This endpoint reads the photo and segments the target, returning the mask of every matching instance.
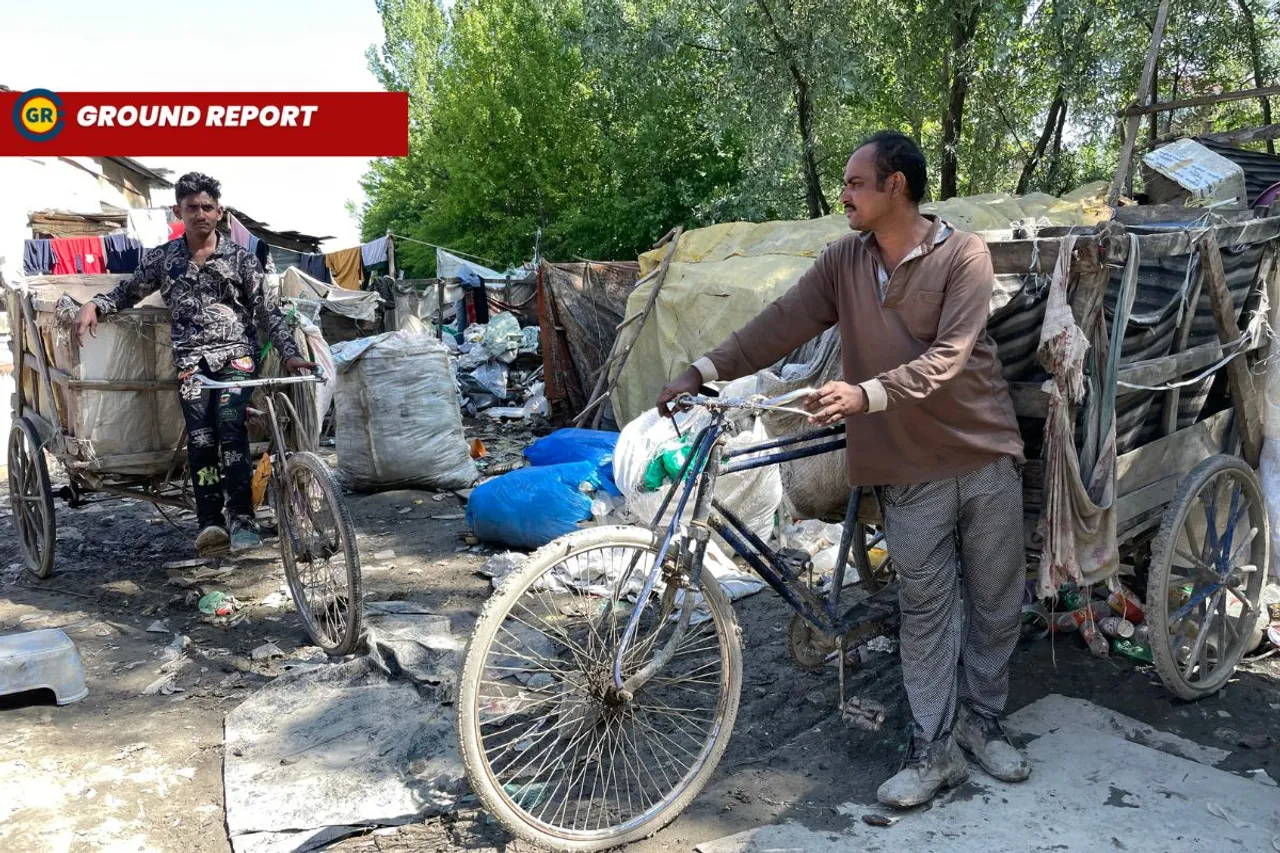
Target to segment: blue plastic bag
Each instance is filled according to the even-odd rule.
[[[596,465],[599,473],[599,485],[615,496],[621,495],[613,479],[613,456],[620,433],[574,428],[563,428],[535,441],[523,453],[533,466],[542,466],[574,462],[591,462]]]
[[[467,520],[474,534],[483,541],[502,543],[512,547],[533,549],[578,529],[578,522],[590,519],[593,495],[580,489],[585,482],[595,489],[601,486],[597,464],[581,461],[561,464],[518,469],[480,485],[471,493],[466,512]]]

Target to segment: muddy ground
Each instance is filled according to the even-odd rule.
[[[6,498],[0,522],[0,633],[59,626],[77,643],[91,690],[86,700],[60,708],[40,693],[0,699],[0,851],[228,851],[222,800],[222,716],[268,680],[315,653],[290,606],[267,606],[283,597],[283,572],[273,551],[236,562],[233,571],[190,587],[176,586],[164,564],[192,557],[193,519],[176,519],[176,528],[146,503],[111,501],[76,509],[57,504],[59,538],[55,576],[36,582],[20,569]],[[891,711],[882,732],[848,729],[837,714],[837,672],[804,673],[791,662],[785,639],[790,610],[767,591],[736,603],[746,643],[743,702],[729,748],[709,788],[676,823],[632,850],[688,850],[701,841],[785,819],[835,831],[856,818],[836,809],[849,801],[870,803],[878,784],[897,769],[908,716],[894,655],[881,653],[848,677],[847,693],[882,700]],[[1241,772],[1259,769],[1280,780],[1280,655],[1249,662],[1220,694],[1194,704],[1179,702],[1163,689],[1152,669],[1121,659],[1096,660],[1071,636],[1023,642],[1015,656],[1010,711],[1052,692],[1085,698],[1195,741],[1235,751],[1222,768]],[[443,613],[476,613],[489,594],[489,583],[475,573],[492,551],[465,544],[464,504],[456,495],[400,490],[376,495],[347,495],[358,530],[368,600],[411,599]],[[465,812],[346,840],[335,847],[347,851],[524,850],[481,812]],[[208,624],[193,599],[209,589],[223,589],[244,603],[244,619],[231,627]],[[187,665],[165,672],[165,651],[176,635],[188,637]],[[254,661],[252,651],[271,641],[284,657]],[[509,452],[515,437],[486,440]]]

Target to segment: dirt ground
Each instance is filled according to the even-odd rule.
[[[146,503],[110,501],[72,510],[59,502],[56,574],[42,583],[23,573],[5,499],[0,521],[0,633],[60,627],[77,643],[91,692],[82,702],[58,708],[49,696],[34,693],[0,699],[0,851],[230,851],[222,812],[222,717],[258,686],[319,651],[311,647],[291,606],[269,606],[284,590],[283,571],[273,550],[235,564],[232,572],[185,587],[177,585],[164,565],[192,557],[193,520],[178,520],[177,530]],[[837,830],[858,818],[841,804],[873,801],[876,786],[899,766],[908,717],[895,655],[879,654],[847,678],[846,693],[881,700],[891,711],[883,730],[873,733],[847,728],[836,711],[839,692],[835,668],[808,674],[791,663],[785,640],[790,611],[768,591],[736,603],[746,643],[743,702],[728,751],[708,789],[672,826],[632,850],[692,850],[693,844],[767,823],[795,819],[815,829]],[[1085,698],[1198,742],[1234,750],[1222,768],[1242,772],[1261,769],[1280,780],[1280,655],[1249,662],[1220,694],[1195,704],[1180,702],[1163,689],[1152,669],[1121,659],[1094,660],[1074,636],[1023,642],[1014,659],[1010,711],[1051,693]],[[358,530],[368,600],[410,599],[444,613],[476,613],[490,592],[487,580],[475,574],[491,550],[465,544],[464,503],[453,494],[399,491],[348,497]],[[342,851],[525,850],[481,812],[465,811],[417,825],[383,830],[337,843]],[[223,589],[244,603],[244,619],[231,627],[208,624],[193,603],[200,590]],[[165,667],[175,635],[189,639],[182,664]],[[285,657],[254,661],[253,650],[271,641]],[[174,570],[180,583],[197,570]]]

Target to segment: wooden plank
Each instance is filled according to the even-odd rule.
[[[1146,512],[1166,504],[1172,499],[1185,472],[1176,472],[1127,495],[1116,498],[1117,525],[1122,526]]]
[[[96,457],[91,460],[80,460],[71,462],[71,467],[81,470],[97,472],[116,473],[122,473],[132,468],[144,468],[153,466],[158,463],[171,463],[177,453],[183,451],[154,451],[145,453],[131,454],[119,454]]]
[[[1187,473],[1203,459],[1225,451],[1227,437],[1234,413],[1231,409],[1227,409],[1176,433],[1156,440],[1118,457],[1116,494],[1121,497],[1131,494],[1174,473]]]
[[[1237,412],[1237,429],[1241,438],[1243,456],[1250,467],[1257,468],[1263,440],[1261,410],[1258,391],[1244,356],[1231,359],[1226,366],[1233,404]],[[1205,283],[1208,287],[1220,340],[1225,350],[1241,338],[1231,295],[1227,286],[1217,239],[1212,231],[1202,237],[1199,243]]]
[[[20,300],[24,301],[23,318],[24,324],[30,336],[33,353],[38,369],[41,386],[49,401],[49,411],[60,421],[62,417],[57,408],[57,401],[53,391],[53,387],[50,375],[50,370],[45,351],[43,339],[37,327],[32,306],[29,297],[19,296]],[[38,398],[34,407],[39,411]]]
[[[1219,246],[1230,246],[1248,245],[1269,242],[1280,237],[1280,217],[1269,217],[1216,226],[1213,230]],[[1201,230],[1189,227],[1185,230],[1156,234],[1139,235],[1138,239],[1142,259],[1146,261],[1164,257],[1185,255],[1195,250]],[[1128,251],[1127,240],[1117,240],[1114,256],[1108,254],[1108,261],[1120,263],[1127,259]]]
[[[1043,382],[1008,382],[1009,389],[1015,413],[1018,417],[1033,418],[1047,418],[1048,395],[1043,391]]]
[[[1135,104],[1142,104],[1151,98],[1153,80],[1165,25],[1168,15],[1170,0],[1161,0],[1156,16],[1152,32],[1150,45],[1136,95]],[[1126,132],[1115,176],[1107,197],[1107,204],[1114,206],[1127,179],[1131,166],[1131,162],[1142,113],[1136,113],[1126,110]]]
[[[73,391],[81,390],[94,391],[146,392],[175,391],[180,387],[180,382],[176,380],[83,380],[71,379],[56,375],[55,380],[66,384],[69,389]]]
[[[9,308],[17,322],[12,324],[10,344],[14,359],[15,396],[13,410],[14,417],[23,417],[28,406],[24,390],[25,370],[26,366],[25,325],[22,319],[24,308],[23,302],[18,296],[16,292],[10,291]]]
[[[1121,117],[1133,117],[1185,108],[1218,104],[1227,102],[1280,95],[1280,86],[1267,87],[1200,96],[1172,101],[1147,104],[1133,104],[1119,111],[1117,115]]]
[[[1186,223],[1188,227],[1205,213],[1205,209],[1171,204],[1122,206],[1115,209],[1113,221],[1129,226],[1157,223]],[[1241,207],[1218,207],[1213,210],[1214,215],[1228,221],[1246,221],[1256,218],[1253,208]]]
[[[1202,135],[1202,138],[1229,145],[1240,145],[1254,142],[1272,140],[1280,138],[1280,122],[1256,127],[1231,131],[1211,133]]]
[[[1042,238],[993,242],[987,244],[992,258],[994,274],[1001,275],[1039,273],[1052,273],[1057,263],[1058,255],[1062,242],[1058,237]],[[1096,269],[1098,265],[1097,240],[1091,228],[1089,234],[1077,238],[1072,266],[1083,273]]]

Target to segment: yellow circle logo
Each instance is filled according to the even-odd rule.
[[[20,134],[33,141],[45,141],[57,135],[65,125],[61,98],[47,90],[33,90],[23,94],[15,104],[13,116],[15,125]]]

